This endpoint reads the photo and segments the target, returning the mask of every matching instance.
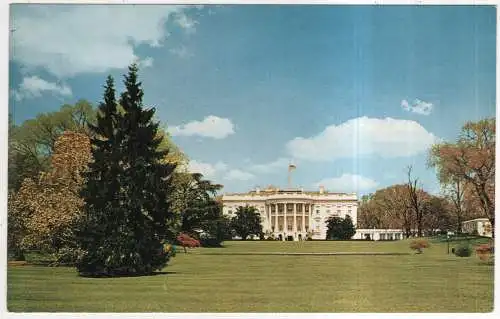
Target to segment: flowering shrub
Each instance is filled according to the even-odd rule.
[[[485,261],[491,260],[490,259],[492,256],[493,258],[494,250],[494,246],[489,244],[484,244],[477,246],[476,249],[475,249],[477,257],[478,256],[480,260]]]
[[[423,253],[423,249],[426,248],[430,247],[430,245],[428,241],[423,239],[416,239],[418,240],[413,240],[410,244],[410,249],[415,250],[417,254],[419,254]]]
[[[200,247],[200,243],[197,239],[193,238],[188,235],[184,233],[180,233],[176,238],[180,245],[184,248],[184,252],[187,253],[186,247],[190,248],[199,247]]]

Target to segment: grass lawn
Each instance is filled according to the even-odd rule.
[[[64,312],[489,312],[493,310],[493,266],[480,262],[477,257],[461,258],[446,254],[446,243],[435,243],[421,255],[385,256],[299,256],[229,255],[238,252],[409,252],[408,241],[376,242],[225,242],[225,248],[205,248],[190,250],[188,254],[180,252],[164,270],[166,274],[144,277],[116,278],[80,278],[72,267],[8,266],[8,311]]]

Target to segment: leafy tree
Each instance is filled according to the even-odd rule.
[[[360,201],[358,211],[358,227],[366,229],[367,228],[384,228],[387,219],[385,210],[379,205],[374,196],[374,194],[370,194],[368,195],[363,195]]]
[[[17,191],[25,178],[36,178],[40,172],[48,170],[50,165],[50,158],[54,150],[55,143],[62,133],[66,131],[88,134],[88,124],[94,120],[95,113],[90,104],[84,100],[80,100],[74,105],[63,105],[60,110],[54,112],[38,114],[36,118],[28,120],[18,126],[13,123],[12,118],[9,122],[9,149],[8,153],[9,161],[9,190]]]
[[[209,181],[203,179],[201,174],[196,173],[194,174],[188,174],[188,177],[185,183],[176,186],[181,186],[178,193],[179,197],[182,223],[181,224],[181,231],[191,233],[202,228],[202,224],[206,221],[214,220],[221,216],[221,206],[214,198],[218,190],[222,189],[222,185],[217,184],[213,184]]]
[[[377,206],[379,206],[384,213],[384,225],[388,228],[402,228],[407,238],[411,235],[411,230],[414,224],[414,215],[412,210],[408,203],[408,198],[409,198],[407,185],[401,184],[397,184],[376,191],[373,197]]]
[[[65,104],[57,111],[38,114],[36,118],[27,120],[20,125],[16,125],[10,116],[9,120],[8,179],[9,190],[17,191],[25,178],[36,178],[40,172],[45,171],[50,167],[50,157],[54,150],[54,144],[58,137],[65,131],[87,134],[90,138],[93,131],[88,127],[97,123],[97,112],[87,100],[81,100],[73,105]],[[164,159],[166,163],[176,164],[180,167],[187,165],[187,157],[175,144],[164,128],[159,128],[157,138],[161,140],[159,150],[169,150]],[[116,107],[118,112],[124,113],[123,107],[118,104]]]
[[[55,143],[49,171],[41,173],[39,177],[35,179],[28,178],[24,180],[18,192],[10,200],[10,220],[13,224],[10,229],[10,238],[21,235],[20,247],[24,249],[37,249],[50,253],[55,253],[59,260],[71,250],[76,249],[75,231],[82,217],[83,202],[79,196],[79,192],[84,182],[83,174],[91,157],[89,138],[84,134],[66,131],[60,136]]]
[[[25,222],[23,219],[23,215],[19,209],[18,204],[15,200],[16,194],[12,191],[8,193],[8,218],[7,225],[8,229],[7,234],[7,243],[8,255],[10,259],[17,260],[24,260],[24,250],[22,246],[22,241],[26,233],[26,229]]]
[[[475,122],[467,122],[463,127],[458,139],[455,143],[440,143],[433,146],[430,152],[429,161],[429,166],[435,167],[441,184],[446,185],[457,181],[462,181],[469,185],[475,198],[479,201],[483,213],[490,221],[494,230],[495,214],[494,187],[495,183],[495,118],[490,118]]]
[[[219,207],[219,214],[216,218],[202,222],[201,228],[203,232],[200,236],[202,246],[207,247],[220,247],[223,241],[231,238],[231,233],[230,226],[231,220],[226,216],[222,215],[222,207]]]
[[[234,216],[231,220],[231,229],[240,237],[245,240],[251,235],[260,236],[263,231],[261,223],[261,218],[255,207],[249,206],[239,206],[236,211]]]
[[[169,150],[159,150],[162,140],[158,136],[159,124],[152,121],[155,109],[145,109],[142,101],[143,91],[137,77],[138,67],[133,63],[124,79],[125,90],[121,95],[119,103],[124,111],[118,113],[112,77],[108,77],[105,88],[104,101],[99,107],[97,125],[91,129],[96,134],[92,141],[94,162],[90,166],[87,184],[82,194],[86,202],[86,225],[80,236],[80,245],[84,252],[77,266],[79,273],[88,275],[149,274],[164,267],[171,256],[164,253],[163,242],[173,240],[168,231],[174,218],[169,199],[173,191],[172,180],[175,165],[164,162]]]
[[[442,186],[445,195],[448,199],[453,205],[452,213],[454,213],[455,221],[455,229],[457,233],[462,233],[462,223],[465,219],[465,190],[466,186],[463,180],[456,178],[452,178],[443,185]]]
[[[425,217],[422,224],[422,227],[432,232],[437,229],[442,231],[446,231],[450,230],[454,228],[453,217],[449,212],[453,210],[452,205],[446,198],[435,196],[429,196],[422,204],[422,208],[424,212]]]
[[[346,240],[351,239],[354,235],[356,231],[351,218],[348,215],[344,218],[334,216],[330,216],[326,222],[327,226],[327,230],[326,239],[329,240]]]

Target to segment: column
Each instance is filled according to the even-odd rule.
[[[277,233],[279,231],[278,226],[278,206],[277,204],[273,204],[275,208],[275,231],[273,232]]]
[[[271,219],[270,212],[269,208],[267,204],[264,204],[265,217],[266,219],[265,228],[270,231],[271,231]]]
[[[313,209],[313,204],[311,204],[310,208],[308,221],[309,225],[308,224],[309,230],[309,231],[313,232],[312,225]]]
[[[297,231],[296,214],[296,209],[297,203],[294,203],[293,206],[293,228],[294,236]]]
[[[283,203],[283,206],[284,210],[283,208],[284,220],[284,231],[286,235],[287,229],[287,208],[286,203]]]
[[[301,230],[302,228],[302,233],[305,233],[305,205],[307,204],[304,204],[304,206],[302,210],[302,225]]]

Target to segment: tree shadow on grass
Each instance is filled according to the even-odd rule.
[[[126,273],[118,273],[114,274],[102,273],[78,273],[79,277],[88,278],[93,278],[97,279],[102,278],[114,278],[135,277],[149,277],[154,276],[169,275],[173,275],[178,274],[178,272],[172,271],[157,271],[150,273],[146,274]]]

